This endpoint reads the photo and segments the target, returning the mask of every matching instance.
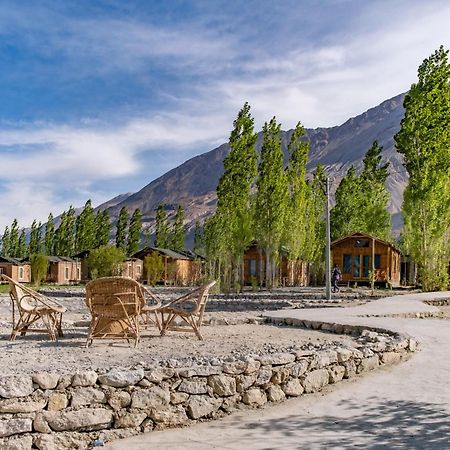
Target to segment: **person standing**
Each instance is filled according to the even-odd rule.
[[[332,292],[335,293],[340,291],[340,290],[337,284],[338,282],[341,278],[341,272],[339,266],[336,264],[335,264],[332,270],[331,278],[332,284]]]

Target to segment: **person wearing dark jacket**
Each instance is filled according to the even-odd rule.
[[[332,270],[331,278],[332,284],[332,292],[335,293],[340,291],[338,286],[337,284],[338,282],[341,278],[341,272],[338,265],[336,264],[335,264]]]

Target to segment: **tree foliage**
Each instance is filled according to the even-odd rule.
[[[164,204],[160,204],[157,209],[156,215],[155,232],[155,247],[162,248],[168,248],[170,243],[169,228],[166,210]]]
[[[90,199],[86,202],[82,211],[76,219],[75,236],[75,251],[76,253],[95,248],[96,240],[96,233],[97,233],[95,221],[95,216],[91,201]]]
[[[10,229],[9,238],[9,255],[12,257],[16,257],[18,256],[19,248],[19,228],[17,219],[14,219]]]
[[[122,265],[126,257],[122,249],[112,246],[103,246],[91,251],[88,257],[87,263],[89,272],[92,279],[99,277],[103,277],[120,275],[122,271]]]
[[[29,243],[28,252],[29,255],[33,254],[37,254],[42,252],[42,242],[41,227],[41,223],[34,220],[31,226],[30,235],[30,239]]]
[[[156,252],[152,252],[144,258],[144,269],[146,274],[147,284],[151,285],[155,285],[159,281],[160,281],[164,273],[164,262],[162,257]]]
[[[50,213],[46,224],[45,233],[45,254],[48,255],[54,255],[55,253],[54,248],[55,250],[55,228],[54,221],[52,213]]]
[[[2,250],[1,254],[6,257],[10,256],[10,233],[9,228],[10,227],[6,226],[4,232],[2,236]]]
[[[95,231],[96,229],[95,238],[95,244],[94,248],[98,248],[102,246],[108,245],[110,237],[111,231],[111,226],[110,217],[107,209],[102,211],[98,211],[95,217]]]
[[[133,213],[130,222],[129,230],[128,235],[127,249],[127,253],[129,256],[135,254],[139,249],[141,236],[142,222],[142,213],[138,207]]]
[[[116,232],[116,247],[120,249],[125,253],[126,252],[127,240],[128,217],[128,213],[126,207],[122,207],[119,213]]]
[[[423,62],[418,69],[418,82],[412,85],[404,100],[405,115],[402,121],[400,130],[394,137],[398,151],[404,156],[404,164],[409,175],[409,180],[404,195],[403,210],[404,222],[403,239],[407,250],[418,264],[419,276],[424,290],[445,289],[448,285],[448,271],[450,231],[450,95],[450,65],[448,59],[448,52],[442,46]]]
[[[19,234],[18,246],[17,257],[19,258],[23,258],[27,255],[26,236],[25,229],[22,229],[20,235]]]
[[[170,249],[177,251],[185,249],[185,236],[184,215],[184,211],[180,204],[177,209],[174,222],[171,230],[170,237]]]
[[[42,254],[31,254],[30,257],[31,270],[31,274],[32,282],[37,286],[39,286],[41,282],[45,280],[47,274],[48,268],[48,264],[49,264],[47,255]]]

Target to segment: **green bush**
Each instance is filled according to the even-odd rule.
[[[164,273],[164,263],[163,259],[160,255],[155,252],[153,252],[145,257],[144,262],[144,267],[146,272],[147,280],[147,285],[155,285],[159,281],[160,281]]]
[[[90,277],[93,279],[100,277],[114,276],[121,275],[122,271],[122,265],[126,258],[125,254],[123,250],[113,246],[103,246],[91,251],[87,261]]]
[[[32,281],[36,286],[39,286],[41,282],[45,280],[47,274],[48,268],[48,257],[43,254],[34,254],[30,256],[31,271],[31,275]]]

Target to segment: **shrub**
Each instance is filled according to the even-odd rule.
[[[147,284],[151,285],[155,285],[161,279],[164,272],[164,262],[162,257],[155,252],[152,252],[144,258],[144,267],[146,272],[147,280]]]
[[[32,282],[37,286],[39,286],[41,282],[45,280],[47,274],[48,268],[48,257],[43,254],[34,254],[30,256],[31,272]]]
[[[91,251],[87,261],[89,273],[92,279],[99,277],[116,276],[121,274],[122,270],[122,264],[125,260],[125,254],[123,250],[113,246],[103,246]]]

